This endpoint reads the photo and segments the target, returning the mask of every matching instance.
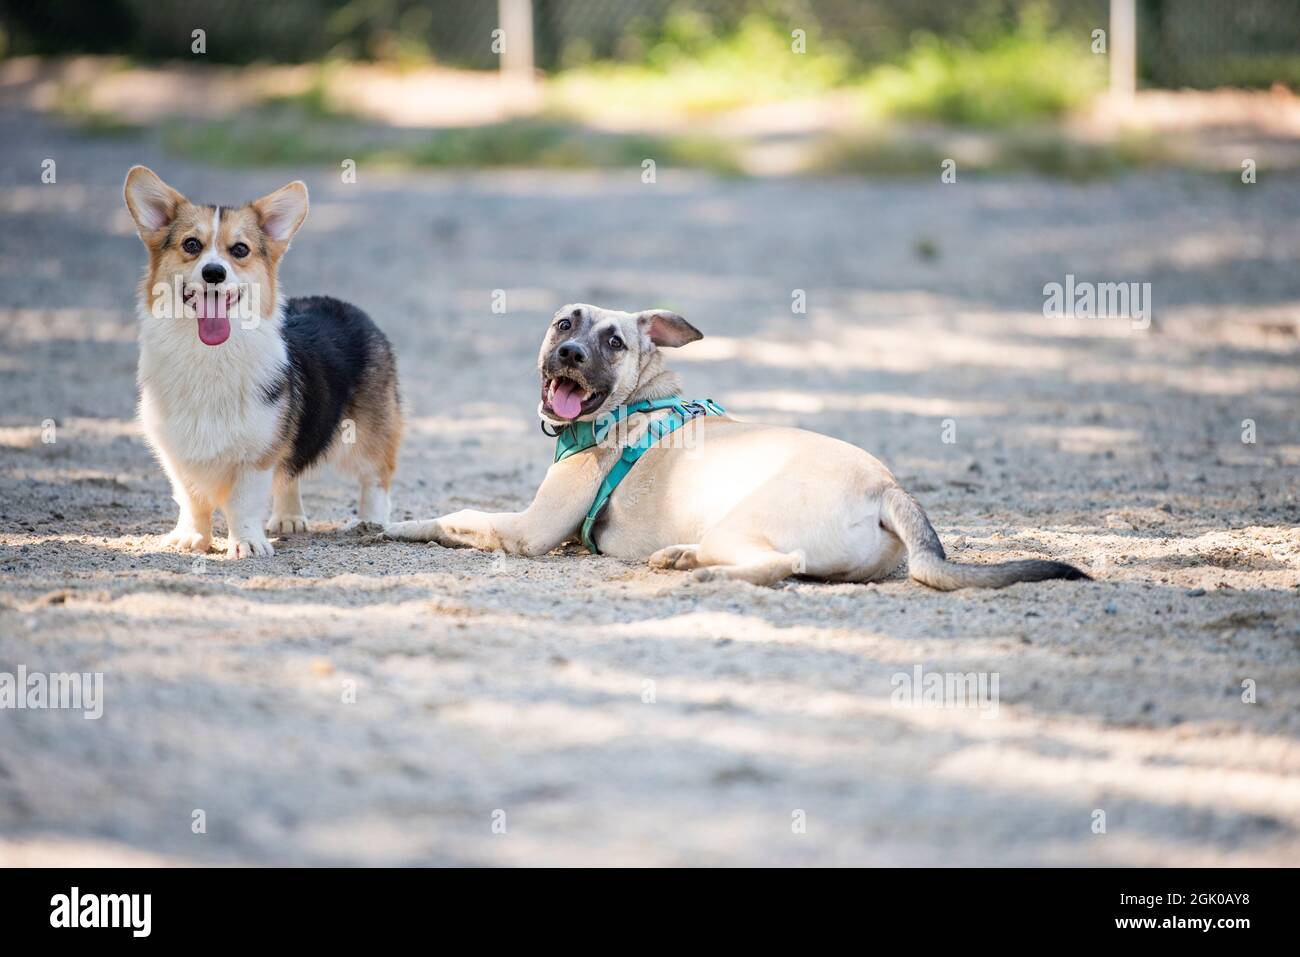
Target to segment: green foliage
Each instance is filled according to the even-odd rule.
[[[977,46],[930,36],[922,36],[897,65],[884,65],[873,70],[860,85],[868,111],[874,116],[926,119],[971,126],[1002,127],[1060,115],[1077,106],[1105,87],[1105,58],[1091,53],[1088,35],[1049,34],[1038,19],[1026,16],[1015,32],[994,37]]]
[[[765,14],[749,14],[728,32],[696,11],[671,11],[655,35],[638,37],[625,52],[633,57],[632,62],[598,62],[563,71],[549,85],[552,108],[578,117],[630,111],[709,113],[760,103],[815,96],[848,86],[859,92],[870,116],[934,120],[961,125],[1003,127],[1063,114],[1104,88],[1106,60],[1090,51],[1091,36],[1085,31],[1051,32],[1045,9],[1030,5],[1012,30],[986,23],[963,42],[921,34],[897,63],[877,66],[862,76],[849,54],[816,35],[806,37],[806,53],[793,52],[791,30]]]
[[[691,113],[718,111],[754,103],[817,95],[841,85],[851,76],[851,59],[837,48],[814,37],[806,37],[807,52],[793,52],[791,31],[762,14],[748,14],[732,31],[719,34],[713,22],[697,12],[677,10],[669,14],[657,36],[637,39],[637,62],[602,62],[563,71],[552,80],[550,92],[555,108],[579,114],[618,108],[642,110],[679,110]]]

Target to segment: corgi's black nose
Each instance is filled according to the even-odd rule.
[[[208,283],[215,284],[223,282],[226,277],[226,271],[224,267],[217,263],[209,263],[204,265],[201,271],[202,278]]]
[[[582,365],[586,362],[587,356],[585,351],[581,345],[574,341],[570,341],[558,346],[557,355],[559,361],[567,365],[577,366]]]

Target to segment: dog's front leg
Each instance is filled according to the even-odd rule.
[[[211,530],[212,508],[195,497],[181,485],[173,485],[173,496],[180,508],[176,526],[163,540],[164,547],[181,552],[206,553],[211,545]]]
[[[269,557],[275,552],[264,534],[263,526],[270,502],[273,474],[270,469],[259,470],[252,467],[243,467],[237,472],[224,510],[227,518],[228,530],[227,558]]]
[[[529,530],[529,515],[527,511],[515,513],[489,513],[466,509],[440,517],[430,524],[434,526],[430,539],[445,547],[467,547],[488,551],[502,551],[506,553],[531,557],[544,554],[560,544],[564,535],[557,540],[535,524]]]
[[[212,517],[213,506],[199,496],[186,484],[170,461],[163,454],[159,455],[172,486],[173,497],[180,509],[176,526],[164,539],[163,546],[182,552],[206,553],[211,545]]]
[[[571,457],[551,466],[532,503],[524,511],[511,513],[489,513],[473,510],[463,510],[432,520],[400,522],[386,527],[384,535],[392,539],[412,541],[432,541],[447,547],[466,547],[532,557],[545,554],[576,534],[595,495],[604,471],[595,449]]]

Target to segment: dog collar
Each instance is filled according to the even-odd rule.
[[[591,533],[595,523],[603,511],[614,491],[643,454],[656,443],[700,415],[726,415],[725,410],[711,399],[685,400],[677,396],[641,401],[615,408],[593,421],[574,422],[563,428],[557,435],[555,462],[603,444],[611,431],[621,422],[631,415],[668,409],[672,410],[670,414],[650,423],[646,431],[638,440],[622,445],[621,454],[603,481],[581,527],[581,543],[594,554],[600,554]]]

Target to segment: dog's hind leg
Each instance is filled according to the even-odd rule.
[[[776,550],[768,543],[750,538],[725,537],[711,533],[706,534],[696,553],[697,567],[693,577],[698,581],[738,580],[761,586],[771,586],[786,578],[805,571],[805,555],[800,551],[785,553]]]
[[[358,509],[358,520],[362,523],[385,525],[389,522],[390,514],[390,503],[387,482],[368,482],[363,479],[360,489]]]
[[[379,362],[362,386],[365,395],[357,402],[350,434],[346,431],[336,459],[341,469],[356,478],[359,483],[357,519],[350,527],[388,525],[391,509],[390,490],[397,463],[397,455],[403,429],[402,415],[396,391],[395,371],[391,368],[391,355],[383,362]]]
[[[402,428],[400,414],[394,397],[389,416],[382,421],[381,435],[363,451],[368,468],[364,468],[359,472],[360,490],[358,506],[358,518],[361,523],[387,525],[390,520],[391,505],[390,492],[393,475],[396,469],[397,452]]]
[[[273,502],[272,513],[267,525],[267,533],[275,535],[305,532],[309,529],[301,498],[298,478],[282,472],[276,474],[273,492]]]
[[[389,522],[391,507],[389,491],[395,466],[395,446],[392,457],[373,443],[364,443],[359,441],[351,445],[343,444],[335,456],[334,461],[340,471],[354,478],[358,484],[357,518],[345,524],[345,530],[385,525]]]

